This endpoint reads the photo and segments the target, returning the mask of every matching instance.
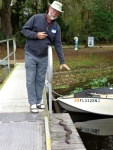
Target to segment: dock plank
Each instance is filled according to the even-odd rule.
[[[51,117],[50,128],[51,138],[51,142],[52,150],[86,150],[80,137],[69,114],[67,113],[58,113],[56,114],[52,114]],[[66,136],[64,135],[66,135],[66,131],[65,131],[63,126],[59,125],[59,121],[61,121],[58,119],[63,119],[63,123],[67,125],[67,127],[71,129],[72,130],[72,134],[70,136],[70,141],[69,139],[70,144],[67,144],[65,141]]]

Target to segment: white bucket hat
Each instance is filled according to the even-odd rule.
[[[64,12],[62,10],[62,4],[60,2],[56,1],[54,1],[50,6],[56,10],[60,12]]]

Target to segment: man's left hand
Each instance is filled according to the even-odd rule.
[[[68,70],[70,70],[70,68],[65,64],[61,64],[60,67],[60,71],[63,67],[66,68]]]

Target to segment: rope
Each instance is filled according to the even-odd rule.
[[[61,97],[64,95],[61,95],[53,90],[52,91],[53,93]]]

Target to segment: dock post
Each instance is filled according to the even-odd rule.
[[[47,75],[48,84],[49,92],[49,113],[51,116],[52,112],[52,87],[53,73],[53,60],[52,51],[52,47],[50,46],[48,46],[48,62]]]
[[[10,70],[10,69],[6,67],[2,69],[3,79],[4,81],[6,79],[9,74]]]

